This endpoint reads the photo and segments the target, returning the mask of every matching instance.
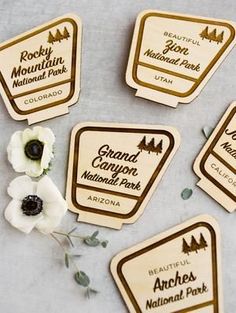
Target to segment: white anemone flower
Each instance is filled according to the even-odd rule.
[[[42,233],[47,234],[52,233],[55,228],[60,224],[62,218],[65,214],[67,210],[67,205],[60,192],[50,178],[46,175],[41,178],[38,182],[34,182],[30,177],[24,175],[14,179],[10,184],[7,191],[12,198],[5,211],[5,219],[14,227],[25,233],[30,233],[34,227],[35,228]]]
[[[53,133],[49,128],[45,128],[40,126],[37,126],[32,129],[27,128],[23,131],[16,131],[11,137],[8,147],[7,146],[8,159],[11,164],[16,172],[25,172],[29,176],[33,177],[37,177],[43,174],[45,170],[49,168],[51,160],[54,156],[53,151],[53,146],[55,141],[55,137]]]

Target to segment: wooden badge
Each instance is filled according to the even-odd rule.
[[[212,134],[195,161],[194,168],[195,173],[201,178],[197,185],[207,192],[212,197],[221,204],[224,208],[230,212],[233,212],[236,208],[236,102],[233,102],[224,115]]]
[[[153,11],[148,10],[140,13],[136,22],[130,53],[126,75],[127,84],[133,88],[137,89],[136,96],[142,97],[151,100],[170,106],[176,107],[179,102],[188,103],[196,97],[220,64],[235,44],[235,26],[233,23],[226,21],[165,12]]]
[[[68,113],[68,106],[72,105],[78,100],[80,88],[80,67],[81,39],[82,25],[80,20],[77,16],[69,14],[58,18],[18,36],[0,45],[0,91],[7,108],[11,116],[16,120],[22,120],[27,119],[29,124],[34,123],[57,116]]]
[[[72,130],[67,183],[67,200],[71,211],[79,214],[79,221],[90,223],[113,228],[120,229],[123,223],[133,223],[142,213],[145,207],[176,151],[180,143],[180,138],[176,129],[164,126],[156,126],[121,124],[93,123],[84,123],[77,126]]]
[[[111,262],[111,271],[116,283],[127,306],[130,312],[142,313],[147,312],[164,313],[223,313],[221,283],[221,268],[219,234],[219,229],[215,220],[211,217],[206,215],[202,215],[159,235],[118,254]]]

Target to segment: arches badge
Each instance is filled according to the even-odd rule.
[[[223,313],[221,270],[220,237],[220,232],[218,224],[211,216],[205,215],[201,215],[188,221],[150,239],[126,250],[121,252],[112,259],[111,266],[111,271],[118,288],[128,308],[129,312],[136,313],[152,312],[159,313],[188,313],[192,312],[217,313]]]

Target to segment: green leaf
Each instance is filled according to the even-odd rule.
[[[83,271],[78,271],[80,272],[76,272],[74,276],[75,281],[80,285],[84,287],[88,287],[90,283],[90,279],[89,278]]]
[[[87,299],[90,299],[90,290],[88,287],[85,292],[85,295]]]
[[[65,254],[65,264],[68,269],[69,267],[69,256],[66,252]]]
[[[74,247],[74,245],[70,236],[68,235],[66,236],[71,246]]]
[[[214,129],[215,128],[213,128],[209,126],[204,126],[202,130],[203,133],[206,138],[208,139],[212,133]]]
[[[99,232],[100,231],[96,231],[92,234],[91,238],[96,238],[98,236]]]
[[[193,190],[188,188],[186,188],[182,191],[181,196],[183,200],[185,200],[189,199],[192,195],[193,194]]]
[[[89,287],[86,289],[85,295],[89,300],[91,295],[92,294],[97,294],[98,292],[98,291]]]
[[[48,166],[48,168],[44,169],[42,174],[40,175],[42,176],[46,175],[50,172],[48,171],[51,171],[52,167],[52,163],[51,160]]]
[[[87,236],[84,240],[84,243],[88,245],[88,246],[95,247],[99,245],[100,243],[100,242],[97,238],[88,236],[88,238]]]
[[[81,255],[79,254],[73,254],[69,256],[76,258],[81,257]]]
[[[108,242],[109,241],[105,240],[101,242],[102,247],[105,248],[107,247],[108,243]]]

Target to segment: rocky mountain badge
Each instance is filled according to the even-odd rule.
[[[81,44],[82,24],[80,18],[71,14],[69,14],[53,20],[5,42],[0,45],[0,91],[8,111],[14,120],[23,120],[27,119],[30,124],[64,114],[68,112],[68,106],[72,105],[78,100],[80,88],[80,72]]]

